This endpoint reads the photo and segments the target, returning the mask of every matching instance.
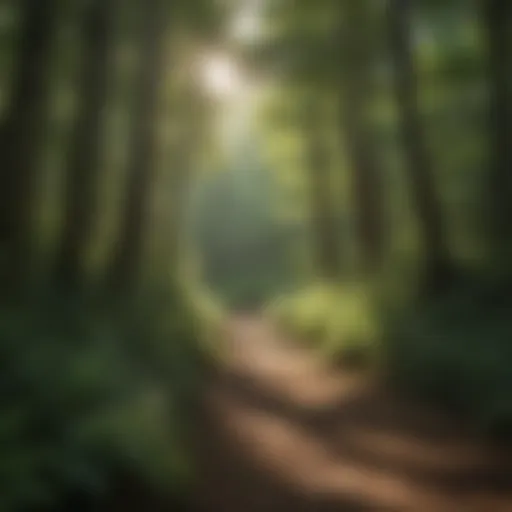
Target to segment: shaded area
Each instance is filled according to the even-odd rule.
[[[493,448],[472,437],[461,425],[427,410],[403,401],[361,376],[331,371],[311,354],[288,343],[260,320],[235,319],[231,328],[232,355],[226,368],[219,371],[207,389],[202,431],[198,445],[200,484],[197,494],[200,510],[298,511],[315,510],[391,510],[399,511],[510,510],[512,506],[510,485],[511,467],[503,450]]]

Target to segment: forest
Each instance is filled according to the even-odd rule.
[[[512,505],[512,1],[489,0],[1,0],[0,11],[0,510],[7,512],[101,512],[195,510],[199,512],[293,512],[312,511],[507,512]]]

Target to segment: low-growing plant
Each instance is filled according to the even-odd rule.
[[[50,296],[0,311],[0,377],[0,443],[2,450],[0,461],[0,510],[8,512],[35,510],[58,510],[70,495],[80,494],[82,503],[99,503],[108,496],[121,473],[133,474],[153,488],[180,493],[189,476],[190,462],[183,442],[200,376],[199,356],[190,314],[170,294],[128,304],[95,305],[68,297]]]
[[[271,304],[267,310],[270,317],[284,330],[300,340],[316,348],[329,360],[340,364],[352,366],[365,366],[376,359],[380,337],[374,312],[372,298],[362,286],[324,286],[320,285],[303,291],[289,297],[282,297]]]
[[[512,333],[512,320],[510,316],[512,297],[494,285],[476,281],[459,284],[442,297],[419,303],[404,311],[400,317],[394,318],[388,331],[385,345],[387,363],[391,377],[400,389],[408,390],[413,396],[428,400],[454,414],[465,417],[481,433],[503,436],[512,434]]]

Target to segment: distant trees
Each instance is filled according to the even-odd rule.
[[[340,21],[340,32],[337,36],[342,64],[339,83],[341,106],[340,129],[344,139],[344,147],[347,153],[353,187],[355,227],[359,249],[357,268],[364,273],[375,273],[382,263],[385,239],[384,181],[373,138],[369,115],[370,105],[374,88],[375,55],[372,28],[372,13],[368,2],[340,2],[338,14]]]
[[[30,274],[29,261],[40,256],[36,250],[36,206],[39,199],[38,186],[46,180],[43,147],[46,126],[54,122],[54,104],[50,102],[53,86],[62,87],[63,95],[55,101],[60,105],[72,98],[69,117],[62,121],[70,135],[52,142],[52,160],[60,162],[60,155],[64,155],[62,203],[58,202],[56,211],[62,206],[62,227],[57,232],[55,254],[45,247],[45,254],[54,254],[49,278],[52,284],[69,292],[82,294],[89,278],[87,260],[103,211],[99,200],[104,182],[101,173],[104,154],[112,149],[105,142],[112,140],[126,152],[126,172],[117,176],[115,185],[125,191],[120,205],[114,201],[120,222],[113,233],[113,249],[100,264],[100,280],[114,293],[131,293],[140,282],[151,222],[149,213],[157,199],[154,190],[158,160],[161,156],[170,162],[184,164],[184,168],[173,170],[174,179],[159,183],[168,188],[184,188],[190,180],[182,174],[192,171],[183,160],[198,152],[204,141],[193,134],[180,146],[158,153],[159,129],[165,116],[176,116],[176,112],[162,108],[163,80],[168,74],[165,58],[169,49],[181,58],[182,46],[175,42],[181,38],[186,41],[190,50],[201,37],[201,45],[213,36],[223,14],[208,2],[190,7],[184,1],[171,5],[163,0],[142,1],[94,0],[70,2],[64,11],[59,0],[25,0],[12,7],[19,16],[13,16],[17,23],[13,79],[3,113],[0,137],[0,247],[2,290],[8,298],[13,290],[20,290]],[[111,136],[110,113],[116,90],[109,85],[117,78],[117,56],[131,59],[133,53],[138,54],[134,78],[134,90],[128,141],[121,140],[124,134]],[[72,95],[60,76],[54,76],[53,58],[62,50],[53,34],[65,17],[74,55],[77,74],[70,82],[76,89]],[[168,94],[172,94],[174,103],[179,104],[189,90],[172,75]],[[173,240],[159,246],[160,258],[172,258],[177,247]],[[173,223],[162,220],[158,227],[166,240],[175,235],[165,231]],[[201,113],[193,122],[205,126],[209,113],[200,105]],[[183,191],[169,190],[168,197],[181,198]],[[171,23],[180,27],[180,35],[170,34]],[[167,208],[168,215],[178,214],[178,208]],[[198,112],[188,109],[194,117]],[[51,169],[52,177],[59,174]],[[179,125],[180,119],[170,124]]]
[[[408,0],[388,0],[388,13],[391,57],[394,68],[395,91],[400,130],[406,170],[410,186],[411,194],[424,245],[424,272],[426,280],[434,288],[446,282],[452,272],[452,266],[447,245],[447,237],[433,172],[432,158],[427,146],[418,104],[418,90],[417,77],[414,62],[412,38],[412,2]]]
[[[308,175],[309,203],[312,233],[312,241],[315,267],[322,278],[334,280],[339,279],[341,272],[341,241],[336,213],[334,207],[331,175],[332,169],[332,156],[327,139],[325,126],[326,103],[323,98],[309,95],[303,106],[303,128],[305,136],[305,155],[306,171]]]
[[[464,123],[464,119],[478,119],[481,103],[476,67],[481,43],[469,35],[475,26],[476,14],[485,13],[483,19],[487,31],[489,79],[491,98],[492,171],[485,170],[485,178],[490,184],[489,202],[496,239],[506,241],[509,237],[509,209],[511,153],[506,139],[510,130],[510,72],[507,57],[512,50],[510,38],[511,10],[507,3],[491,0],[481,0],[482,11],[468,13],[465,3],[415,2],[408,0],[389,0],[382,3],[363,1],[357,2],[324,2],[320,4],[285,1],[269,8],[268,16],[271,33],[264,56],[271,71],[276,70],[276,84],[285,94],[306,86],[318,96],[337,94],[341,109],[339,118],[340,148],[348,167],[346,176],[351,184],[352,243],[358,248],[356,265],[362,274],[372,274],[381,269],[387,251],[396,240],[391,218],[395,206],[386,199],[405,192],[414,218],[413,224],[406,218],[396,230],[414,228],[420,248],[416,263],[430,292],[450,283],[458,272],[459,232],[454,242],[450,231],[455,225],[470,224],[452,216],[462,210],[462,195],[481,205],[482,199],[472,192],[476,178],[462,185],[464,192],[455,197],[452,186],[461,169],[463,156],[476,151],[483,140],[482,134]],[[441,130],[435,131],[442,118],[465,134],[454,133],[453,144],[439,140]],[[391,171],[389,164],[396,165],[399,160],[403,162],[403,176]],[[334,160],[329,165],[333,174],[340,172],[341,166]],[[460,102],[471,101],[462,114]],[[463,81],[469,72],[474,83],[469,84]],[[445,166],[454,172],[440,173]],[[393,140],[397,126],[398,145]],[[319,234],[315,244],[324,244]],[[443,101],[447,107],[441,112]]]
[[[140,278],[141,267],[144,253],[144,232],[147,227],[148,211],[151,198],[151,191],[155,176],[158,117],[161,95],[161,83],[164,70],[164,60],[165,51],[164,38],[166,27],[165,22],[166,18],[165,3],[161,0],[152,0],[141,5],[141,51],[139,57],[139,65],[131,130],[129,151],[127,193],[121,218],[121,227],[108,273],[108,280],[113,290],[130,290]]]
[[[100,168],[106,106],[108,105],[108,87],[113,58],[115,30],[114,21],[116,0],[91,0],[87,6],[81,22],[80,30],[82,47],[78,83],[78,108],[71,138],[65,179],[66,185],[65,199],[64,226],[56,259],[55,278],[58,283],[72,289],[76,287],[83,276],[82,258],[90,242],[91,234],[97,214],[98,175]]]
[[[311,241],[317,272],[332,280],[344,274],[349,248],[342,238],[342,192],[333,188],[350,182],[352,231],[358,273],[371,276],[381,269],[392,230],[387,199],[392,189],[373,122],[375,109],[392,110],[398,119],[399,145],[388,144],[396,158],[405,161],[404,186],[411,203],[422,244],[421,265],[425,280],[435,288],[451,279],[457,265],[449,232],[452,219],[444,209],[444,177],[436,171],[438,155],[431,145],[431,121],[424,113],[420,88],[434,96],[434,86],[421,82],[424,63],[415,39],[415,26],[440,25],[445,38],[461,5],[421,4],[417,12],[420,23],[415,22],[412,0],[387,0],[384,8],[370,1],[293,2],[287,0],[268,6],[274,25],[265,57],[281,89],[288,92],[294,115],[291,128],[301,140],[303,179],[309,183],[306,199],[313,233]],[[119,209],[119,228],[112,234],[114,249],[101,268],[108,286],[118,291],[135,287],[142,269],[156,177],[158,131],[163,112],[161,97],[167,49],[188,60],[180,45],[218,33],[220,17],[210,2],[197,3],[132,0],[125,5],[138,14],[132,20],[137,36],[129,42],[139,52],[127,148],[127,168],[117,186],[126,193]],[[35,255],[32,246],[44,128],[48,121],[50,64],[53,58],[55,25],[62,11],[58,0],[23,0],[16,4],[18,24],[10,95],[6,95],[0,137],[0,252],[3,284],[16,288],[28,276],[29,260]],[[105,114],[109,106],[114,51],[119,49],[116,32],[121,6],[118,0],[90,1],[69,3],[78,14],[71,27],[78,39],[76,109],[69,123],[70,136],[66,138],[64,178],[62,225],[53,266],[52,281],[78,290],[86,276],[83,262],[101,214],[98,201],[106,127]],[[506,258],[510,237],[512,152],[508,140],[511,129],[511,47],[512,7],[498,0],[480,0],[480,27],[485,29],[489,129],[485,134],[490,144],[491,165],[483,175],[488,185],[487,198],[494,249]],[[166,185],[178,189],[187,185],[191,157],[201,144],[200,128],[189,131],[182,127],[183,144],[172,151],[174,185]],[[470,57],[472,67],[477,60],[475,47],[464,48],[452,46],[450,55],[434,55],[427,66],[437,66],[437,81],[444,72],[440,63]],[[376,79],[376,67],[390,71],[395,90],[391,98]],[[339,104],[335,127],[331,125],[324,99],[328,97]],[[178,104],[190,91],[181,83],[172,90]],[[348,170],[343,168],[329,143],[336,138]],[[387,52],[383,51],[385,35],[375,28],[379,23],[388,30]],[[392,120],[384,129],[393,134]],[[169,239],[167,252],[176,244]],[[183,24],[186,30],[173,31]],[[178,190],[171,197],[181,197]]]
[[[485,30],[487,51],[489,78],[489,126],[491,163],[489,173],[489,195],[486,202],[489,210],[491,222],[489,227],[492,234],[494,249],[504,257],[510,257],[510,252],[512,237],[512,149],[511,145],[512,125],[512,68],[511,64],[512,52],[512,3],[498,0],[481,0],[482,6],[483,22]]]
[[[309,89],[316,100],[296,100],[310,103],[297,107],[307,114],[309,129],[300,131],[304,136],[306,170],[308,177],[311,214],[315,233],[313,239],[315,259],[319,272],[324,276],[339,277],[350,258],[345,257],[349,247],[343,247],[339,209],[333,202],[342,193],[333,193],[332,184],[345,181],[331,178],[340,171],[325,142],[320,139],[334,129],[328,126],[321,106],[324,96],[335,97],[340,108],[337,124],[340,153],[345,153],[352,193],[354,242],[358,249],[354,265],[361,274],[373,273],[379,269],[383,259],[385,246],[383,177],[373,139],[370,115],[375,57],[372,29],[373,7],[367,2],[347,2],[324,2],[320,5],[283,3],[269,12],[269,17],[281,19],[281,33],[275,37],[269,61],[281,72],[283,88],[301,85]],[[301,125],[307,117],[302,115]]]
[[[28,262],[30,258],[34,201],[38,167],[40,161],[42,140],[47,111],[48,75],[48,67],[51,53],[58,0],[23,0],[19,6],[20,12],[19,44],[16,56],[10,97],[6,109],[0,135],[0,248],[2,260],[2,286],[13,287],[26,275]]]

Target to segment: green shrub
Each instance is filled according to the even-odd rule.
[[[201,284],[194,280],[188,280],[183,287],[185,303],[189,311],[193,312],[192,324],[196,341],[201,351],[201,355],[208,363],[217,362],[225,358],[227,353],[227,346],[225,338],[226,312],[224,304]]]
[[[101,501],[109,492],[119,471],[127,471],[156,488],[179,492],[189,470],[187,455],[183,450],[183,433],[186,427],[187,407],[191,407],[199,377],[199,356],[191,328],[192,319],[172,294],[142,302],[100,308],[67,298],[51,297],[18,307],[0,311],[0,404],[0,443],[2,450],[0,461],[0,510],[7,512],[22,510],[56,510],[68,494],[78,492],[92,502]]]
[[[282,329],[316,348],[328,359],[346,365],[365,366],[373,360],[377,354],[379,335],[371,298],[364,287],[360,286],[331,287],[319,285],[289,297],[283,297],[273,302],[267,310],[269,315]]]
[[[375,362],[387,373],[400,392],[409,394],[411,398],[426,401],[464,418],[482,433],[503,438],[512,436],[512,295],[506,282],[502,283],[473,278],[460,281],[442,296],[419,302],[409,294],[391,294],[388,289],[379,289],[377,293],[369,294],[364,286],[318,287],[274,301],[267,310],[269,316],[285,331],[315,347],[330,361],[339,362],[346,366],[366,366]]]
[[[482,432],[499,435],[512,434],[512,336],[512,319],[510,315],[512,299],[505,294],[498,301],[499,293],[494,293],[492,287],[477,284],[457,287],[444,297],[417,305],[393,320],[393,327],[388,331],[386,348],[390,374],[400,388],[466,418]]]

